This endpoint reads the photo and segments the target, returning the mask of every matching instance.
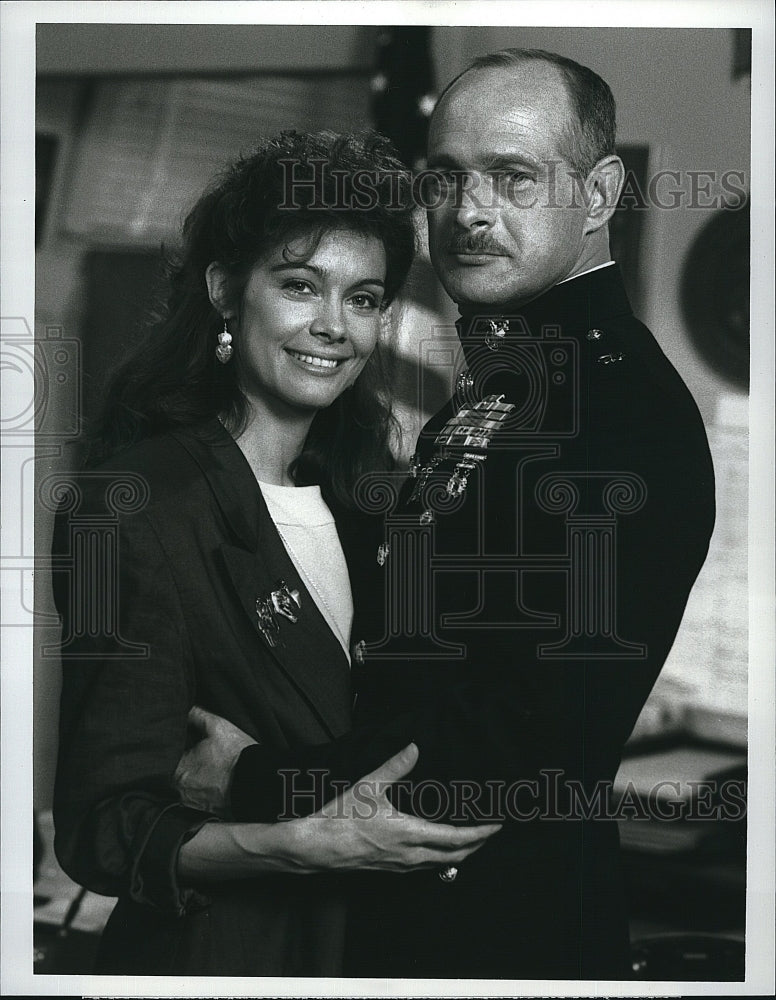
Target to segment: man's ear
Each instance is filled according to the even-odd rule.
[[[206,269],[205,278],[210,302],[219,313],[226,319],[235,315],[231,300],[230,285],[227,272],[219,262],[211,262]]]
[[[592,169],[586,179],[588,217],[585,233],[591,233],[603,227],[610,219],[616,209],[625,178],[625,168],[619,157],[614,154],[601,159]]]

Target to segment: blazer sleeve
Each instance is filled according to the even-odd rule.
[[[55,850],[62,867],[77,882],[98,894],[127,896],[138,902],[179,914],[204,900],[196,890],[179,885],[175,872],[180,845],[214,816],[181,805],[171,780],[185,745],[187,713],[193,701],[192,658],[175,583],[157,532],[145,512],[122,515],[115,547],[96,531],[89,542],[86,532],[72,534],[68,515],[58,512],[53,542],[55,599],[63,622],[60,739],[54,800]]]
[[[414,692],[401,711],[356,731],[336,743],[283,754],[261,745],[245,749],[234,770],[231,787],[232,810],[237,818],[271,819],[281,807],[286,813],[300,800],[289,797],[295,772],[317,772],[317,806],[336,792],[320,776],[353,782],[413,739],[421,752],[411,780],[530,780],[553,769],[581,782],[615,771],[620,754],[676,636],[692,584],[704,560],[714,522],[714,477],[705,434],[696,420],[680,446],[665,446],[673,429],[662,435],[647,426],[612,435],[606,457],[611,469],[640,469],[647,488],[647,501],[640,514],[622,518],[619,527],[619,590],[626,598],[624,639],[644,640],[649,654],[641,659],[540,660],[515,638],[515,663],[502,658],[502,667],[494,670],[482,655],[477,663],[467,663],[468,678],[449,684],[440,672],[426,685],[415,676],[423,667],[395,665],[388,671],[375,668],[369,698],[372,705],[400,705],[393,688]]]

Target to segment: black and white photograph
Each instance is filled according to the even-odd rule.
[[[774,995],[774,956],[774,12],[767,2],[291,2],[2,3],[2,719],[2,992],[68,996],[601,996]]]

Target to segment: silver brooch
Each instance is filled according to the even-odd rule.
[[[298,621],[298,611],[301,607],[300,595],[298,590],[290,590],[283,580],[280,580],[278,589],[272,591],[271,596],[272,605],[275,612],[293,623]]]
[[[280,631],[279,626],[278,616],[285,618],[292,623],[296,623],[298,619],[298,611],[301,607],[300,595],[298,590],[291,590],[284,581],[280,579],[275,589],[267,596],[257,598],[255,605],[258,627],[264,639],[271,648],[275,648],[278,644]]]
[[[384,566],[387,560],[390,550],[389,544],[381,543],[378,548],[377,553],[377,562],[380,567]]]
[[[598,357],[597,359],[598,363],[606,364],[610,364],[616,362],[623,361],[624,356],[621,352],[616,354],[606,354]]]
[[[277,644],[277,639],[279,632],[279,626],[269,597],[265,597],[256,599],[256,610],[258,627],[264,639],[271,648],[275,648]]]

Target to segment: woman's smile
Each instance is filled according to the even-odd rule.
[[[342,365],[346,361],[350,359],[347,357],[331,357],[318,354],[305,353],[291,348],[285,348],[286,353],[295,361],[307,369],[312,369],[314,373],[323,375],[331,373]]]

